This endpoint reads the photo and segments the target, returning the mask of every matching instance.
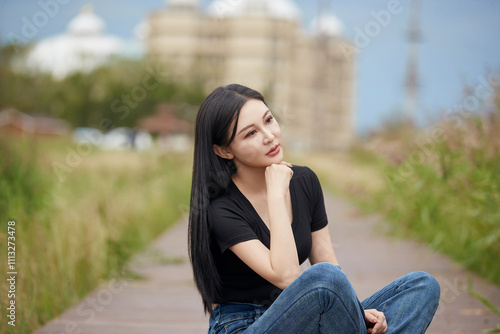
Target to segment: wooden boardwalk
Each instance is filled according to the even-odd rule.
[[[187,261],[186,235],[187,223],[183,221],[158,238],[147,251],[135,258],[130,265],[134,270],[144,276],[144,280],[112,280],[103,284],[79,303],[37,331],[36,334],[76,333],[87,334],[117,334],[148,333],[197,334],[206,333],[208,321],[202,310],[200,299],[192,281],[191,269]],[[482,329],[494,327],[500,320],[466,292],[467,277],[472,278],[476,290],[500,306],[500,289],[463,270],[444,256],[428,250],[425,246],[412,242],[394,242],[376,231],[380,228],[375,216],[363,216],[350,204],[340,199],[326,196],[326,203],[334,245],[339,260],[361,299],[365,298],[393,280],[410,271],[423,270],[435,276],[441,284],[441,302],[434,320],[427,332],[433,334],[456,334],[481,333]]]

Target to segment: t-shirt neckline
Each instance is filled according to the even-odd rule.
[[[262,219],[252,204],[244,194],[240,190],[236,184],[235,184],[231,178],[230,185],[249,207],[252,215],[256,217],[258,221],[264,228],[267,234],[270,235],[270,230],[269,228]],[[296,223],[296,217],[297,213],[295,207],[296,209],[297,202],[296,204],[295,190],[292,182],[294,178],[293,174],[289,186],[291,200],[292,210],[292,220],[291,225],[294,230]]]

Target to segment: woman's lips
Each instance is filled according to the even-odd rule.
[[[278,144],[276,145],[272,148],[270,150],[266,155],[269,156],[273,156],[279,153],[280,151],[280,145]]]

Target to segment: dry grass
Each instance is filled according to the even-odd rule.
[[[315,171],[319,178],[324,181],[324,185],[329,190],[345,196],[361,196],[379,191],[385,186],[383,177],[376,167],[371,165],[361,164],[357,161],[356,157],[349,153],[334,153],[316,152],[300,153],[292,152],[287,154],[286,159],[295,164],[308,166]]]
[[[24,192],[7,192],[8,213],[2,214],[2,220],[16,219],[17,264],[18,268],[16,303],[18,303],[16,329],[1,321],[0,332],[30,332],[76,302],[103,280],[121,274],[124,265],[131,255],[141,249],[153,238],[180,218],[188,204],[191,160],[190,153],[162,156],[153,153],[141,154],[130,151],[115,152],[94,150],[67,174],[64,182],[60,182],[50,163],[54,161],[65,161],[66,148],[74,144],[47,141],[38,143],[35,158],[29,160],[23,153],[24,147],[11,147],[8,153],[12,159],[11,174],[1,176],[12,185],[29,183]],[[2,249],[6,248],[6,228],[0,231],[0,245]],[[24,210],[34,196],[36,205],[30,210]],[[44,186],[29,190],[38,182],[42,182]],[[1,263],[6,263],[4,251],[0,255]],[[24,174],[15,171],[21,167],[28,171]],[[3,297],[0,303],[2,310],[6,301]],[[5,292],[6,284],[2,281],[1,289]],[[27,145],[36,145],[32,141]],[[4,171],[8,166],[2,165]]]
[[[407,124],[400,128],[394,127],[376,135],[367,143],[357,146],[344,155],[340,154],[310,153],[301,155],[289,153],[288,160],[297,164],[307,165],[317,172],[324,187],[352,200],[367,212],[384,214],[390,228],[383,228],[397,237],[417,239],[448,255],[467,268],[500,286],[500,267],[497,260],[500,255],[500,149],[500,113],[496,112],[485,117],[470,117],[463,119],[437,123],[431,128],[423,130],[408,128]]]

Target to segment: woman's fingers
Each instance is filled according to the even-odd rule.
[[[292,167],[292,164],[284,161],[283,161],[279,164],[283,164],[287,166],[288,167]]]
[[[372,332],[374,334],[381,334],[385,333],[387,329],[387,325],[386,321],[385,316],[382,312],[377,312],[376,318],[377,318],[375,325]]]
[[[290,180],[292,178],[293,172],[291,168],[281,162],[280,164],[273,164],[267,167],[265,172],[265,176],[268,195],[272,197],[276,195],[281,196],[286,195],[288,191]]]
[[[367,322],[372,324],[371,328],[368,328],[367,332],[373,334],[382,334],[386,332],[387,328],[387,324],[385,316],[383,313],[378,311],[374,309],[368,309],[370,310],[365,310],[365,318]]]

